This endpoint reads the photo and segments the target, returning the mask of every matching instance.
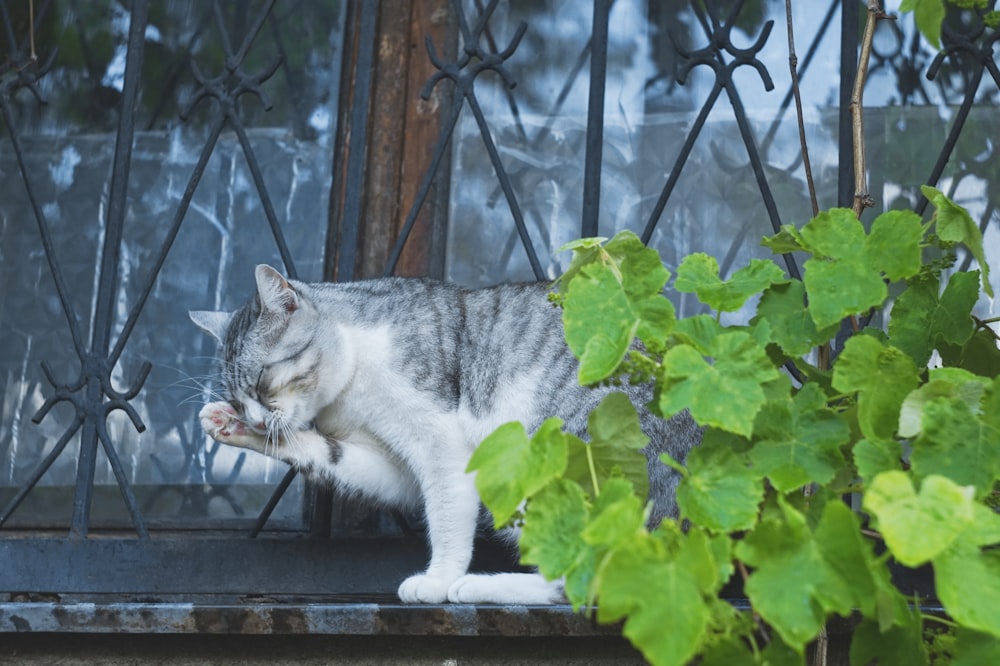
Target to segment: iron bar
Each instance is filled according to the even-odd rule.
[[[355,276],[362,215],[363,184],[367,155],[368,117],[372,85],[374,52],[376,45],[376,28],[378,12],[377,0],[361,0],[359,35],[357,39],[358,46],[352,104],[349,123],[348,160],[345,187],[345,199],[340,228],[340,236],[337,242],[337,272],[340,279],[349,280]]]
[[[604,107],[607,70],[608,40],[608,28],[611,0],[593,0],[593,20],[591,42],[591,53],[585,162],[584,171],[581,237],[594,237],[599,235],[601,174],[604,133]]]
[[[99,273],[98,291],[92,327],[91,351],[82,359],[83,373],[86,377],[87,420],[83,423],[77,467],[76,488],[70,530],[71,535],[82,539],[88,535],[98,442],[106,414],[100,407],[106,394],[104,375],[110,376],[112,366],[107,361],[114,318],[114,307],[117,297],[121,245],[123,236],[129,168],[131,160],[139,86],[143,56],[148,5],[146,0],[136,0],[132,3],[120,116],[113,161],[108,210]],[[140,517],[135,523],[140,536],[147,536]],[[138,519],[138,510],[133,498],[129,510]],[[118,481],[127,485],[127,480],[122,477]]]

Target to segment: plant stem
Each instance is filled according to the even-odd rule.
[[[797,115],[798,129],[807,185],[809,192],[813,218],[818,215],[819,209],[815,185],[812,173],[806,138],[802,103],[797,72],[797,57],[795,53],[791,0],[785,0],[788,42],[790,74]]]
[[[600,493],[600,489],[596,472],[596,469],[592,451],[589,443],[586,447],[586,455],[594,491],[594,498],[599,497]]]
[[[1000,318],[992,318],[983,320],[978,318],[973,315],[972,317],[976,325],[977,329],[980,329],[988,331],[992,334],[997,341],[1000,341],[1000,335],[994,329],[990,327],[990,324],[1000,322]]]
[[[866,159],[863,124],[863,108],[862,103],[864,87],[867,77],[874,33],[877,21],[887,17],[882,8],[880,0],[868,0],[868,15],[861,43],[861,48],[850,106],[852,117],[852,141],[854,157],[855,189],[853,210],[859,218],[864,209],[874,205],[874,200],[868,191],[866,177]]]

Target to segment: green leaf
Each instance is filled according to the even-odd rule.
[[[925,367],[931,357],[934,346],[934,337],[931,333],[931,324],[935,312],[939,306],[939,282],[936,276],[927,275],[912,280],[907,287],[896,299],[892,306],[890,319],[888,325],[888,334],[892,345],[908,354],[917,366]]]
[[[906,12],[913,11],[917,28],[936,49],[941,49],[940,41],[941,27],[945,14],[945,8],[943,0],[903,0],[900,6],[900,12]]]
[[[860,539],[858,518],[843,504],[832,502],[827,504],[814,533],[809,530],[805,516],[784,502],[779,500],[781,511],[773,513],[736,545],[736,555],[755,569],[746,582],[745,589],[755,609],[779,634],[786,643],[800,654],[823,626],[828,612],[846,616],[856,607],[867,607],[873,612],[875,584],[871,570],[873,559]]]
[[[830,482],[845,463],[839,447],[849,440],[850,432],[846,423],[835,413],[826,407],[826,399],[821,389],[812,384],[806,384],[794,397],[767,403],[758,415],[754,431],[755,443],[749,458],[760,474],[765,475],[779,492],[789,492],[812,482],[823,484]]]
[[[939,398],[955,398],[965,403],[976,416],[982,413],[981,403],[989,382],[984,378],[959,368],[938,368],[930,371],[928,382],[909,394],[904,401],[901,409],[898,433],[901,437],[910,438],[918,436],[923,430],[923,409],[930,401]]]
[[[744,457],[736,450],[743,444],[737,438],[719,431],[707,430],[701,445],[690,452],[687,457],[688,474],[678,485],[677,500],[682,516],[710,530],[724,533],[751,528],[756,522],[764,491],[759,475],[749,467]]]
[[[883,274],[892,282],[915,276],[922,268],[922,255],[921,244],[924,233],[921,217],[912,211],[898,210],[890,210],[879,215],[873,222],[865,246],[865,255],[871,268]]]
[[[934,558],[935,587],[939,598],[950,616],[962,626],[1000,638],[1000,550],[983,551],[966,540],[957,540]]]
[[[709,610],[695,581],[679,566],[669,561],[657,541],[645,534],[611,552],[603,569],[598,592],[598,619],[602,622],[614,622],[626,617],[623,632],[651,663],[667,666],[687,664],[697,652],[708,626]]]
[[[697,422],[746,436],[751,434],[755,416],[766,400],[761,385],[778,378],[780,373],[772,364],[763,348],[747,332],[732,331],[719,335],[710,341],[708,350],[714,361],[711,365],[697,350],[687,345],[680,345],[669,350],[663,360],[663,381],[660,387],[659,406],[664,416],[669,417],[687,408]]]
[[[582,268],[579,275],[569,284],[563,311],[563,323],[567,343],[580,361],[578,379],[581,384],[595,383],[611,375],[621,362],[626,353],[638,327],[638,320],[632,311],[615,269],[610,265],[594,264]],[[600,318],[592,315],[596,312],[601,312]]]
[[[979,295],[979,271],[954,273],[951,277],[943,294],[938,296],[938,280],[933,277],[924,277],[914,280],[894,303],[888,329],[891,343],[910,355],[918,366],[926,365],[935,346],[942,342],[949,345],[964,345],[972,336],[975,329],[971,314]]]
[[[919,611],[915,610],[907,613],[908,621],[902,624],[896,624],[883,631],[875,621],[864,620],[855,631],[851,639],[850,652],[850,665],[855,666],[865,666],[876,663],[880,666],[920,666],[928,664],[928,656],[923,639]]]
[[[718,312],[732,312],[740,309],[750,296],[761,292],[773,283],[786,280],[784,271],[771,260],[752,259],[750,264],[734,273],[729,280],[724,281],[720,278],[718,261],[713,257],[703,253],[695,253],[685,257],[677,269],[677,278],[673,287],[678,291],[685,293],[695,293],[701,302]]]
[[[794,225],[786,224],[782,225],[778,233],[771,237],[762,238],[761,245],[770,249],[776,254],[784,254],[806,250],[806,244],[799,231]]]
[[[619,366],[636,334],[649,348],[661,345],[675,323],[674,307],[661,292],[670,275],[655,251],[645,247],[632,232],[621,232],[601,249],[589,245],[577,252],[571,275],[561,281],[561,289],[565,290],[563,321],[567,344],[580,360],[579,381],[583,384],[595,383],[609,376]]]
[[[883,440],[875,440],[863,439],[854,446],[852,452],[855,465],[861,478],[868,483],[883,471],[901,470],[902,447],[896,440],[889,439]]]
[[[580,537],[589,519],[589,510],[585,496],[579,484],[563,479],[557,479],[541,490],[530,500],[520,538],[521,562],[535,566],[548,579],[554,579],[567,574],[579,559],[586,546]]]
[[[639,451],[650,441],[641,428],[636,410],[627,396],[619,392],[612,392],[606,396],[588,418],[588,432],[592,441],[586,443],[574,438],[569,439],[569,460],[564,477],[577,481],[586,488],[591,488],[590,465],[587,458],[587,448],[591,452],[595,469],[600,483],[609,478],[616,469],[629,480],[640,497],[645,498],[648,494],[648,481],[647,458]]]
[[[935,218],[937,234],[942,240],[952,242],[961,242],[967,247],[977,262],[982,273],[982,289],[992,298],[993,292],[989,280],[989,268],[985,257],[982,234],[978,226],[965,209],[953,202],[940,191],[924,184],[920,189],[924,195],[936,208]]]
[[[991,378],[1000,375],[1000,352],[995,335],[991,330],[981,329],[976,332],[964,346],[949,345],[941,342],[938,347],[943,361],[947,366],[963,368],[978,375]]]
[[[1000,638],[981,633],[959,628],[956,635],[955,658],[951,666],[980,666],[984,664],[1000,664]]]
[[[1000,477],[1000,456],[997,451],[1000,440],[1000,430],[980,420],[977,416],[979,405],[975,404],[975,412],[963,397],[943,397],[930,400],[922,407],[922,432],[914,442],[911,461],[914,474],[920,477],[938,474],[946,476],[961,486],[975,486],[977,497],[983,497],[991,491],[995,480]],[[981,387],[977,382],[970,385]]]
[[[975,515],[972,488],[963,488],[943,476],[928,476],[922,483],[919,494],[914,489],[909,477],[902,471],[882,472],[872,480],[864,497],[863,507],[877,518],[880,530],[893,556],[908,568],[920,566],[948,549],[964,531],[971,527]]]
[[[514,422],[502,425],[482,442],[471,457],[466,472],[476,472],[476,486],[483,502],[493,514],[495,525],[498,529],[508,523],[523,500],[539,491],[546,485],[564,472],[567,462],[567,446],[564,433],[560,430],[563,421],[554,417],[546,420],[529,440],[524,428],[520,423]]]
[[[947,286],[933,315],[931,328],[933,336],[939,336],[948,343],[959,345],[965,344],[971,337],[974,331],[974,322],[970,316],[979,296],[980,271],[956,272],[950,278]]]
[[[771,330],[771,338],[788,355],[794,357],[806,355],[813,349],[829,341],[835,336],[839,326],[834,324],[822,330],[818,330],[808,308],[805,304],[805,286],[801,281],[793,280],[788,282],[772,284],[764,293],[758,305],[757,314],[753,321],[767,320]]]
[[[911,358],[896,348],[884,345],[872,336],[859,335],[848,339],[834,369],[833,385],[838,391],[847,392],[857,391],[859,411],[858,420],[862,433],[870,439],[890,439],[897,429],[901,405],[908,394],[917,387],[919,380],[918,369]]]
[[[624,541],[628,540],[644,530],[645,522],[644,503],[635,493],[630,483],[623,479],[617,478],[608,481],[604,486],[600,495],[595,499],[590,521],[582,534],[584,541],[592,545],[613,547]]]
[[[709,354],[715,338],[727,331],[715,318],[708,315],[696,315],[678,320],[671,337],[681,343],[690,345],[705,355]]]
[[[823,329],[835,324],[848,316],[866,311],[881,304],[887,298],[887,288],[879,272],[871,266],[866,249],[867,237],[861,224],[850,209],[834,209],[821,213],[802,228],[801,234],[814,254],[804,265],[804,281],[809,301],[810,312],[817,327]]]

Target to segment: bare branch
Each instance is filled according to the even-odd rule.
[[[795,102],[802,155],[812,211],[814,217],[818,215],[819,209],[815,185],[812,173],[806,138],[802,104],[797,71],[797,58],[795,50],[794,39],[791,0],[785,1],[788,40],[789,60],[792,88]]]
[[[868,190],[866,175],[866,159],[863,124],[863,108],[862,103],[864,87],[867,77],[874,33],[878,20],[890,17],[883,11],[880,0],[868,0],[868,15],[862,40],[857,72],[852,93],[850,108],[852,116],[852,135],[855,177],[855,191],[853,209],[859,219],[864,209],[874,205],[874,200]]]

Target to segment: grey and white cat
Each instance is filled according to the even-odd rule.
[[[567,431],[585,437],[588,412],[612,389],[581,387],[577,381],[578,362],[564,342],[560,310],[547,301],[548,284],[520,284],[473,290],[424,279],[387,278],[349,283],[305,283],[287,279],[267,265],[256,268],[257,294],[237,312],[190,312],[191,318],[223,344],[223,378],[229,401],[209,403],[200,413],[202,427],[214,440],[272,455],[343,492],[357,494],[383,506],[423,509],[432,553],[428,569],[404,580],[397,591],[403,602],[515,603],[536,604],[562,601],[561,582],[547,582],[539,574],[468,574],[480,504],[473,476],[464,471],[476,446],[500,424],[518,419],[531,432],[548,416],[560,416]],[[681,460],[700,439],[700,430],[685,412],[667,421],[654,417],[643,406],[653,398],[650,387],[626,386],[652,444],[647,447],[655,520],[677,512],[673,497],[678,474],[657,459],[661,451]]]

